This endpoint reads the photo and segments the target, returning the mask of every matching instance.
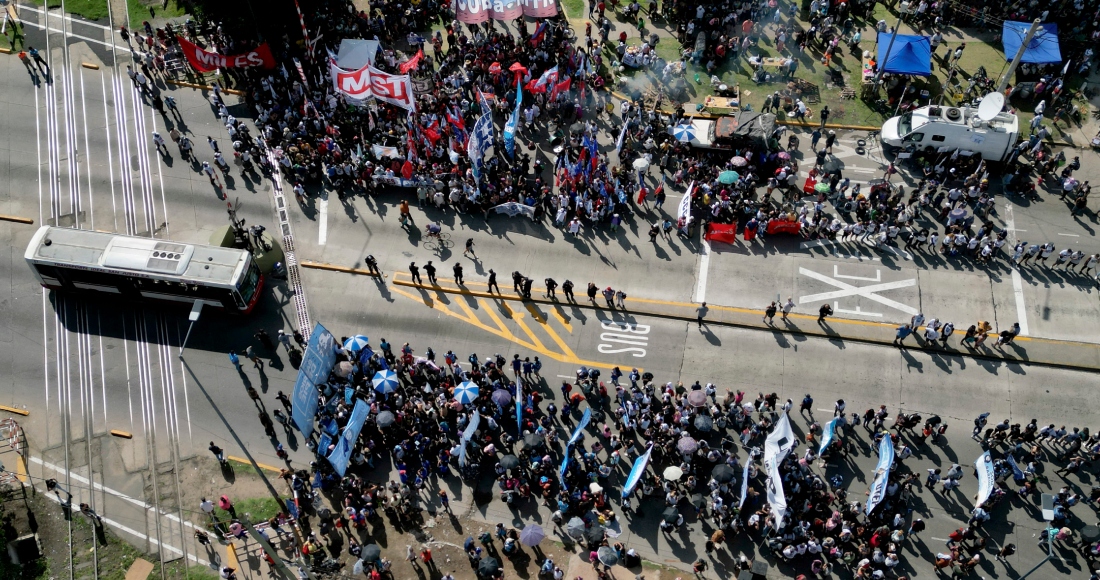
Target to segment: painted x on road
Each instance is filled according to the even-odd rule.
[[[861,296],[868,299],[915,316],[919,310],[891,299],[881,296],[877,292],[915,286],[917,282],[915,278],[860,287],[846,283],[824,274],[800,267],[798,273],[840,289],[839,290],[800,297],[800,302],[810,302],[832,300],[839,298],[851,296]]]

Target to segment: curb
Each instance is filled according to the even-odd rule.
[[[243,464],[248,467],[252,467],[252,463],[248,459],[229,455],[227,455],[225,459]],[[281,472],[281,468],[276,467],[257,462],[256,465],[262,469],[268,471],[279,473]]]
[[[110,432],[111,435],[117,437],[125,439],[132,439],[133,437],[132,433],[124,431],[112,429]]]
[[[99,70],[100,68],[101,67],[97,64],[86,62],[82,62],[81,65],[84,68],[92,70]]]
[[[24,416],[29,416],[30,412],[28,410],[22,409],[17,408],[4,405],[0,405],[0,411],[3,411]]]
[[[0,53],[7,54],[12,54],[12,49],[8,48],[0,48]]]
[[[165,83],[177,86],[202,90],[213,90],[212,86],[167,79]],[[234,95],[243,96],[245,93],[239,90],[222,88],[221,92]]]
[[[18,216],[13,216],[0,214],[0,221],[5,221],[30,225],[34,223],[34,219]]]
[[[837,339],[865,344],[900,348],[892,342],[880,339],[821,332],[797,328],[708,319],[706,323],[720,326],[774,332],[833,340]],[[949,350],[941,348],[929,349],[918,346],[914,348],[903,346],[905,350],[927,351],[945,355],[1000,362],[1081,371],[1100,371],[1100,366],[1073,364],[1022,358],[955,349]],[[578,301],[572,303],[539,298],[524,300],[514,296],[456,288],[418,284],[408,281],[395,279],[391,280],[394,285],[444,293],[554,306],[566,306],[583,308],[591,310],[608,310],[600,306]],[[632,308],[627,311],[633,314],[665,319],[693,322],[695,317],[672,313]],[[833,322],[864,326],[888,327],[893,328],[894,324],[878,323],[835,317],[830,317]],[[714,310],[718,310],[759,315],[760,311],[728,306],[710,306]],[[1016,341],[1025,342],[1039,341],[1057,343],[1068,342],[1024,337],[1018,337]],[[789,318],[812,321],[817,319],[815,315],[791,314]],[[633,298],[634,303],[666,303],[662,301],[654,301]],[[685,303],[679,306],[687,307],[691,305]],[[484,285],[476,282],[470,284]]]
[[[335,265],[327,263],[316,262],[307,260],[299,261],[299,266],[306,268],[324,270],[372,277],[385,278],[385,274],[377,274],[373,273],[369,270]]]

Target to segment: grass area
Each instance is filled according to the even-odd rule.
[[[562,0],[562,5],[568,18],[572,19],[581,18],[586,15],[585,0]]]
[[[156,556],[143,553],[139,550],[116,536],[108,529],[106,533],[106,545],[100,544],[98,548],[98,558],[99,578],[106,580],[125,580],[127,569],[140,557],[154,564],[154,568],[149,577],[154,578],[161,577],[161,565]],[[166,577],[187,580],[215,580],[219,578],[218,574],[203,566],[188,566],[184,560],[176,560],[165,565],[164,572]],[[85,527],[92,526],[86,518],[77,517],[72,520],[74,526]],[[91,549],[87,546],[74,546],[74,549]]]
[[[127,5],[130,21],[133,28],[137,29],[145,21],[150,19],[150,6],[154,9],[156,17],[170,19],[185,16],[187,12],[174,0],[168,0],[167,5],[161,0],[127,0]]]
[[[279,505],[274,498],[266,497],[260,498],[250,498],[233,501],[233,506],[238,516],[242,516],[247,513],[250,514],[250,521],[254,524],[267,520],[279,513],[280,511]],[[219,508],[215,508],[215,514],[219,521],[227,521],[231,519],[230,513],[224,511]]]
[[[108,16],[108,4],[107,0],[64,0],[64,8],[66,12],[94,21],[106,20]],[[47,8],[59,8],[62,4],[62,0],[48,0]],[[41,6],[44,4],[44,0],[33,0],[36,5]]]

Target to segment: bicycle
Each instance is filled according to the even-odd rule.
[[[453,247],[454,243],[451,239],[450,234],[441,232],[442,233],[431,234],[427,234],[427,238],[424,243],[425,249],[434,250],[439,250]]]

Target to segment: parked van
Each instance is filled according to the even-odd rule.
[[[922,149],[935,151],[961,149],[981,154],[983,159],[996,162],[1004,161],[1018,141],[1019,123],[1016,115],[1002,112],[987,121],[979,119],[978,108],[938,106],[924,106],[888,120],[883,124],[880,135],[881,141],[888,146],[918,150]]]

